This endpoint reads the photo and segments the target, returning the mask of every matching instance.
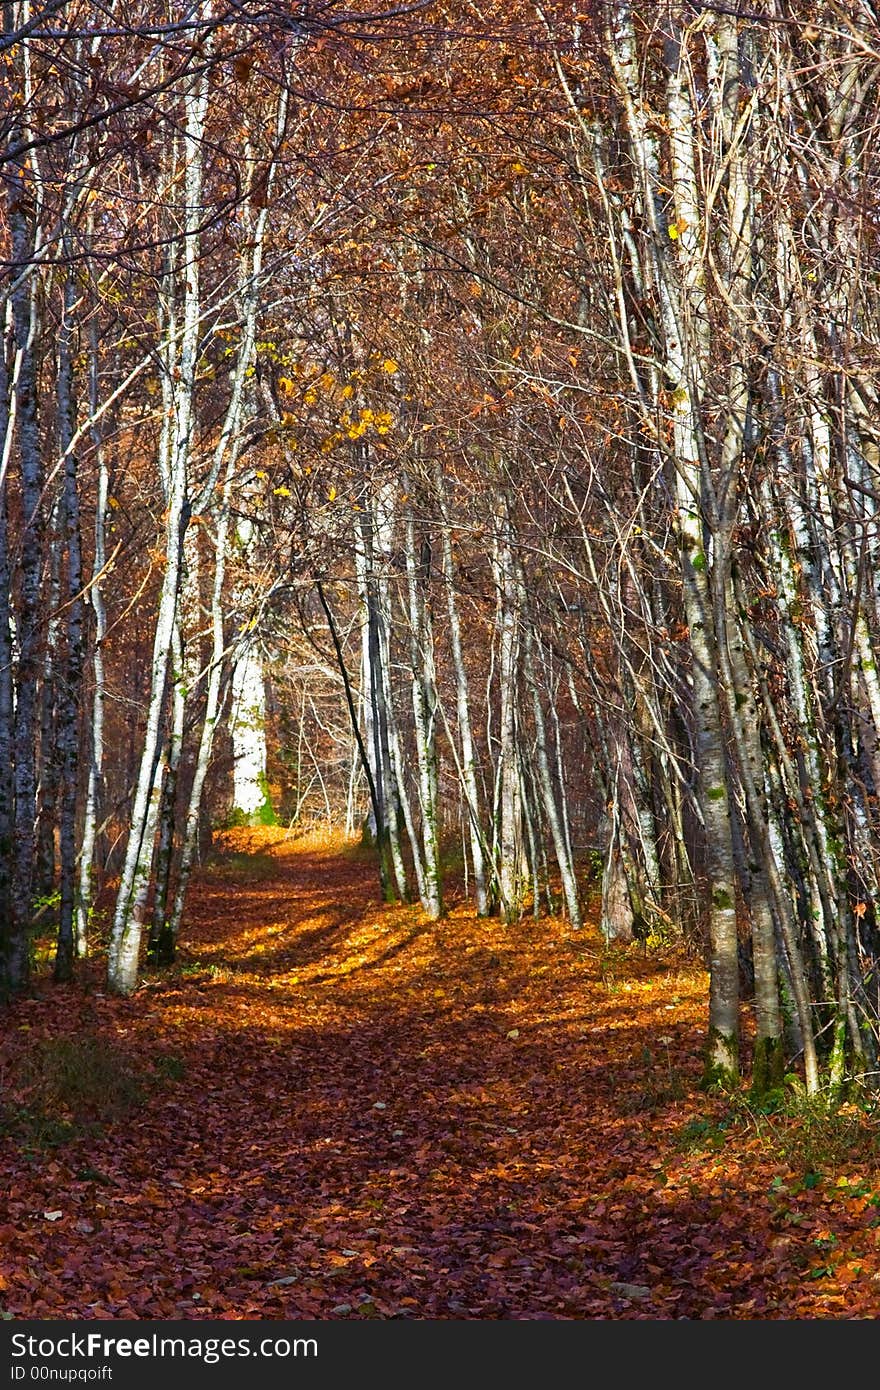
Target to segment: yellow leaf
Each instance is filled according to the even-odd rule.
[[[331,486],[328,493],[328,501],[332,503],[335,499],[337,495],[337,490],[335,486]]]
[[[668,228],[668,234],[671,240],[676,240],[679,236],[679,230],[676,224],[670,224]]]
[[[392,375],[398,371],[398,363],[392,359],[385,359],[382,364],[382,368],[385,373]]]
[[[282,485],[274,489],[273,490],[274,495],[282,497],[291,497],[291,492],[287,487]]]

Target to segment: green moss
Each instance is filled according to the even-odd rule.
[[[782,1040],[778,1038],[759,1038],[756,1043],[753,1061],[750,1095],[755,1102],[761,1102],[772,1093],[779,1091],[783,1083],[785,1070]]]
[[[727,1093],[735,1090],[739,1085],[740,1078],[736,1070],[715,1061],[707,1060],[704,1067],[700,1082],[700,1089],[707,1091],[719,1091]]]
[[[734,905],[731,895],[724,889],[716,889],[712,894],[712,903],[713,907],[719,910],[730,910]]]
[[[263,794],[263,802],[252,812],[248,813],[237,807],[233,807],[221,828],[233,828],[263,826],[274,826],[280,824],[270,796],[267,777],[263,774],[260,779],[260,787]]]
[[[738,1038],[734,1035],[728,1035],[710,1026],[706,1047],[704,1068],[700,1084],[702,1090],[717,1090],[728,1092],[736,1090],[740,1084]]]
[[[279,824],[277,815],[270,801],[266,799],[253,813],[247,813],[235,806],[218,828],[226,829],[261,826],[274,826]]]
[[[279,823],[271,800],[268,780],[265,774],[260,775],[260,787],[263,794],[263,802],[255,814],[257,818],[256,823],[262,825],[273,826]]]

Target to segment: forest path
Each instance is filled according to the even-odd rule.
[[[351,850],[266,831],[233,832],[194,888],[180,961],[172,972],[154,973],[128,1002],[107,998],[100,983],[67,988],[61,1026],[57,990],[47,984],[13,1009],[8,1077],[32,1048],[87,1032],[153,1077],[135,1108],[93,1134],[81,1123],[64,1144],[25,1143],[13,1128],[0,1141],[8,1184],[0,1217],[0,1308],[9,1316],[115,1318],[338,1318],[342,1317],[515,1318],[836,1317],[880,1313],[876,1210],[864,1185],[803,1181],[774,1161],[747,1122],[723,1128],[724,1105],[697,1092],[705,1017],[705,974],[674,953],[606,949],[593,928],[577,933],[558,920],[525,921],[514,929],[476,919],[462,902],[432,925],[415,908],[379,905],[373,865]]]

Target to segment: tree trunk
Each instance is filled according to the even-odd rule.
[[[427,538],[423,541],[421,562],[417,568],[414,519],[410,507],[406,517],[406,555],[412,703],[419,782],[419,795],[424,863],[422,904],[430,920],[438,920],[443,914],[442,879],[440,856],[438,781],[436,738],[437,701],[434,669],[433,636],[422,585],[426,583],[430,561]]]
[[[189,467],[195,432],[195,384],[201,304],[199,273],[200,231],[202,219],[204,139],[208,106],[208,77],[202,71],[186,94],[183,146],[185,210],[179,281],[183,286],[179,347],[169,335],[166,393],[169,402],[164,456],[160,453],[159,470],[165,484],[165,565],[156,616],[146,723],[126,852],[117,896],[109,951],[108,978],[112,991],[129,995],[136,986],[143,926],[150,885],[161,790],[159,769],[166,701],[169,658],[178,609],[185,532],[190,520]],[[169,304],[173,304],[178,280],[169,275],[166,282]]]

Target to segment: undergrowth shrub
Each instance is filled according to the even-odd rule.
[[[77,1117],[114,1120],[123,1117],[144,1100],[143,1078],[129,1056],[110,1040],[96,1035],[78,1037],[60,1037],[41,1040],[25,1053],[20,1062],[20,1080],[35,1103],[47,1108],[65,1108]]]
[[[880,1118],[875,1111],[853,1103],[832,1106],[821,1098],[799,1098],[784,1111],[784,1123],[774,1123],[772,1141],[780,1157],[790,1168],[813,1172],[820,1172],[880,1162]]]
[[[790,1074],[783,1085],[759,1097],[744,1091],[725,1093],[725,1114],[691,1118],[675,1139],[680,1149],[718,1149],[746,1127],[754,1131],[768,1156],[782,1168],[816,1177],[862,1167],[880,1167],[880,1101],[871,1093],[857,1093],[840,1103],[828,1095],[808,1096],[800,1079]]]
[[[181,1080],[185,1072],[182,1059],[172,1056],[159,1056],[150,1070],[112,1040],[94,1033],[76,1037],[56,1037],[36,1041],[19,1057],[9,1088],[10,1099],[0,1107],[0,1130],[26,1151],[52,1148],[126,1118],[145,1104],[151,1089],[162,1082]]]

